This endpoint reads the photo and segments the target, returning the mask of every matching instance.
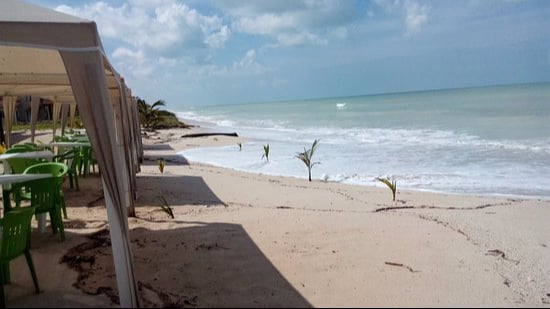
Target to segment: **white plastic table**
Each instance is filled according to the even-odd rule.
[[[91,147],[91,144],[88,142],[53,142],[48,144],[51,146],[58,147]]]
[[[50,160],[53,158],[54,154],[50,151],[30,151],[28,152],[6,153],[0,155],[0,159],[3,163],[4,169],[4,173],[7,174],[11,172],[11,169],[9,165],[6,160],[12,158],[38,159],[42,159],[41,158],[45,159]]]
[[[10,192],[11,184],[24,182],[32,180],[41,179],[52,177],[52,175],[48,173],[40,173],[36,174],[6,174],[0,175],[0,185],[2,185],[3,211],[5,213],[11,209]],[[46,213],[38,215],[38,226],[41,233],[45,232],[46,218]],[[5,186],[9,186],[10,188],[6,190]]]

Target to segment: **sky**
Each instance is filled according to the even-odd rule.
[[[194,106],[350,96],[410,91],[550,81],[550,0],[447,0],[425,1],[417,0],[365,1],[343,0],[105,0],[25,0],[32,3],[91,20],[96,22],[108,60],[125,79],[133,94],[151,103],[164,99],[167,109],[178,111]]]

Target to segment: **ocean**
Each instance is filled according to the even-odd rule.
[[[247,139],[241,150],[238,145],[192,149],[181,152],[188,160],[255,173],[307,178],[307,167],[295,156],[318,139],[319,145],[311,160],[321,162],[312,168],[312,178],[325,181],[384,187],[376,178],[384,177],[396,180],[398,189],[406,189],[447,193],[493,195],[550,199],[550,83],[527,84],[400,93],[262,103],[195,107],[175,112],[179,118],[196,120],[218,132],[236,132]],[[270,145],[269,162],[262,158],[263,145]]]

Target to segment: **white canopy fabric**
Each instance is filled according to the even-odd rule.
[[[34,142],[36,127],[36,123],[38,118],[38,114],[40,106],[40,98],[35,96],[36,97],[32,97],[31,102],[31,142],[35,143]]]
[[[69,104],[65,104],[65,103],[61,105],[61,135],[64,136],[65,129],[66,129],[68,113],[69,113]]]
[[[135,158],[140,156],[136,140],[139,136],[127,136],[135,133],[135,113],[129,112],[125,94],[127,90],[121,78],[108,61],[103,49],[96,25],[93,21],[86,20],[15,0],[1,0],[0,5],[0,95],[3,96],[4,108],[9,107],[16,96],[36,96],[49,99],[55,102],[76,102],[101,171],[106,205],[109,221],[116,276],[121,307],[139,307],[133,268],[133,260],[130,243],[126,209],[133,206],[132,191],[135,195]]]
[[[70,113],[70,128],[73,129],[75,128],[75,124],[76,110],[76,104],[70,104],[69,115]]]
[[[62,104],[54,102],[52,110],[53,110],[52,119],[53,129],[53,133],[54,137],[56,135],[57,127],[57,122],[59,121],[61,113],[61,110]]]
[[[3,98],[3,102],[5,117],[5,124],[6,130],[7,132],[11,132],[13,124],[13,121],[15,113],[15,109],[16,101],[17,97],[15,96],[4,95]],[[5,137],[6,146],[9,147],[11,146],[11,134],[6,134]]]

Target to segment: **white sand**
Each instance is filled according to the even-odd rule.
[[[398,190],[396,203],[391,201],[391,192],[387,189],[251,174],[189,162],[174,153],[185,148],[238,143],[240,138],[215,136],[181,139],[180,135],[201,130],[197,128],[163,130],[144,138],[145,158],[138,180],[137,218],[129,218],[134,254],[134,263],[142,307],[174,306],[225,307],[322,307],[465,306],[548,307],[550,302],[550,201],[438,194]],[[32,252],[43,293],[36,295],[23,257],[12,263],[12,284],[6,286],[7,306],[12,307],[109,307],[114,305],[106,295],[89,296],[74,287],[78,273],[59,263],[60,258],[75,246],[88,240],[87,235],[105,228],[107,220],[98,174],[80,178],[81,190],[77,191],[64,187],[70,219],[65,221],[68,240],[62,243],[57,236],[33,231]],[[97,291],[98,287],[116,289],[110,245],[101,245],[76,255],[95,258],[94,264],[84,263],[88,277],[79,284],[85,291]],[[160,210],[162,195],[174,211],[175,220]],[[168,161],[164,173],[160,173],[157,164],[159,157]],[[411,207],[379,212],[374,210],[386,207]]]

